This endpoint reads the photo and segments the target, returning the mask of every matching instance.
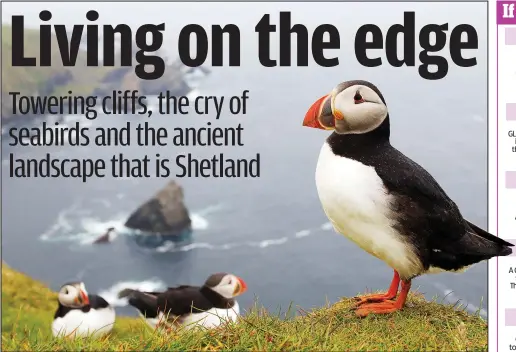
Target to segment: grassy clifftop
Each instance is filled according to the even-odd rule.
[[[364,319],[356,318],[350,308],[353,300],[345,299],[334,305],[306,312],[302,316],[286,320],[264,310],[255,308],[237,323],[213,331],[179,332],[166,336],[158,336],[139,318],[117,318],[114,330],[110,335],[99,340],[56,341],[51,338],[50,327],[56,303],[56,295],[42,284],[4,265],[2,267],[2,351],[67,351],[71,350],[94,351],[106,350],[129,351],[156,350],[266,350],[274,351],[283,350],[309,351],[316,350],[354,351],[393,350],[441,350],[446,351],[487,350],[487,323],[480,318],[435,302],[428,302],[420,295],[414,294],[410,296],[408,306],[402,312],[387,316],[371,316]]]

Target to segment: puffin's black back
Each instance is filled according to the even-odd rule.
[[[234,306],[235,302],[233,299],[227,299],[205,286],[201,287],[186,285],[182,285],[177,287],[170,287],[165,291],[161,293],[157,292],[145,292],[129,289],[123,290],[118,297],[127,297],[129,304],[139,310],[141,314],[148,318],[156,318],[160,312],[174,316],[181,316],[192,313],[204,311],[214,308],[228,309]]]
[[[207,311],[213,308],[226,309],[233,307],[235,303],[234,299],[227,299],[205,286],[200,287],[192,286],[182,286],[177,288],[170,288],[159,296],[157,301],[159,310],[167,314],[171,314],[175,316],[181,316],[183,315],[198,312]]]
[[[85,313],[89,312],[92,309],[100,309],[109,307],[109,303],[104,299],[100,296],[96,295],[88,295],[89,300],[90,304],[80,308],[74,308],[63,306],[58,300],[58,307],[54,315],[54,319],[63,317],[69,312],[73,310],[80,310]]]
[[[160,292],[142,292],[135,290],[129,289],[124,290],[126,294],[118,297],[128,297],[128,303],[139,311],[144,317],[149,318],[156,318],[158,315],[157,297],[162,293]]]
[[[389,140],[389,115],[380,127],[368,133],[341,135],[335,132],[328,137],[327,141],[334,154],[355,160],[365,165],[373,167],[389,193],[395,200],[391,205],[392,213],[397,223],[396,227],[401,234],[407,237],[414,246],[426,269],[430,266],[436,266],[448,270],[456,270],[492,257],[512,254],[511,244],[481,229],[464,219],[457,206],[447,195],[437,182],[425,169],[392,146]]]

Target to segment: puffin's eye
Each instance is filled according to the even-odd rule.
[[[232,279],[229,279],[229,280],[228,284],[231,285],[232,283]]]
[[[66,294],[70,293],[69,292],[68,289],[65,289],[64,292]]]
[[[359,92],[357,91],[354,96],[355,103],[359,103],[363,102],[363,98]]]

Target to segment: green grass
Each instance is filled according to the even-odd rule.
[[[347,351],[368,350],[427,350],[458,351],[487,350],[487,323],[477,316],[469,314],[458,308],[436,302],[428,302],[419,294],[412,294],[405,309],[392,315],[372,316],[362,319],[356,318],[350,308],[353,299],[343,299],[337,304],[302,313],[298,318],[283,319],[284,314],[270,314],[265,310],[256,307],[246,314],[239,323],[208,331],[182,331],[160,336],[146,326],[142,319],[118,317],[113,332],[99,340],[83,339],[72,341],[56,340],[51,337],[50,326],[56,304],[56,295],[42,284],[4,265],[2,269],[2,351],[99,351],[103,350],[132,351],[151,350],[158,351],[181,350],[244,350],[267,351],[289,350],[304,351],[321,350]]]

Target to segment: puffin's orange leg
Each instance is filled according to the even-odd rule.
[[[356,314],[360,317],[364,317],[371,313],[381,314],[385,314],[394,312],[400,310],[404,307],[408,293],[410,289],[411,285],[411,280],[407,281],[401,281],[401,289],[400,293],[398,297],[395,301],[390,300],[386,300],[380,303],[373,303],[365,304],[360,307],[356,310]]]
[[[387,292],[382,294],[373,294],[362,296],[356,297],[357,301],[356,306],[362,305],[366,303],[375,302],[381,302],[386,300],[390,300],[395,298],[397,294],[400,281],[399,275],[397,271],[394,271],[394,275],[390,286]]]

